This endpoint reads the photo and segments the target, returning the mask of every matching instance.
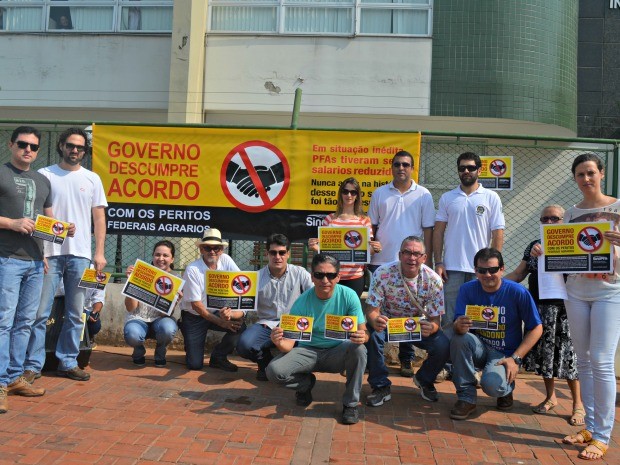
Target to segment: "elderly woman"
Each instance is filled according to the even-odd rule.
[[[581,399],[576,357],[570,335],[566,308],[562,299],[539,299],[537,258],[541,253],[540,240],[535,240],[526,247],[522,261],[514,271],[509,274],[504,278],[519,282],[528,277],[528,287],[540,313],[543,326],[543,335],[535,346],[524,359],[524,366],[528,371],[532,371],[543,377],[546,393],[545,400],[531,409],[538,414],[547,414],[557,406],[557,400],[555,392],[555,379],[565,379],[570,389],[572,400],[572,414],[569,420],[570,425],[584,425],[585,412]],[[555,224],[563,222],[564,210],[560,205],[551,205],[543,208],[540,219],[541,224]]]

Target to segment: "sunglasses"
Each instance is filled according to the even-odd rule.
[[[207,252],[218,252],[223,250],[223,247],[219,246],[210,246],[206,245],[208,246],[201,246],[201,249]]]
[[[393,167],[397,168],[401,167],[405,168],[409,168],[412,166],[411,163],[405,162],[394,162],[393,165]]]
[[[405,256],[405,257],[409,258],[413,257],[417,259],[427,254],[425,253],[418,252],[416,251],[402,250],[399,252]]]
[[[556,223],[563,219],[562,217],[554,216],[543,216],[540,218],[540,222],[543,223],[547,223],[549,222]]]
[[[313,272],[313,277],[318,280],[323,280],[326,276],[328,280],[331,281],[337,278],[338,277],[338,273],[334,272]]]
[[[74,151],[72,150],[77,149],[78,153],[81,153],[85,151],[85,146],[83,145],[74,145],[76,144],[66,142],[64,145],[69,151]]]
[[[342,195],[346,195],[357,196],[358,194],[359,193],[355,190],[351,190],[342,188],[344,189],[341,190]]]
[[[286,250],[269,250],[268,253],[270,256],[274,257],[278,255],[280,256],[284,256],[289,252]]]
[[[479,168],[478,166],[474,165],[461,165],[459,166],[458,167],[458,171],[462,173],[466,171],[469,172],[474,172],[478,170]]]
[[[26,149],[29,145],[31,150],[31,151],[36,152],[39,150],[40,145],[38,144],[29,143],[24,141],[16,141],[16,145],[17,145],[19,149]]]
[[[488,274],[492,275],[496,274],[500,270],[501,266],[496,266],[492,267],[476,267],[476,272],[479,274],[484,275]]]

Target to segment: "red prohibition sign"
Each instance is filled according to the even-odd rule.
[[[578,239],[577,243],[580,248],[586,252],[594,252],[601,248],[603,241],[603,235],[601,231],[595,227],[591,226],[588,226],[579,231],[577,238]]]
[[[484,320],[489,321],[493,320],[495,313],[493,309],[489,307],[485,308],[484,308],[482,312],[482,316]]]
[[[301,331],[304,331],[308,329],[310,325],[309,321],[307,318],[301,317],[303,318],[299,318],[296,323],[296,327]]]
[[[352,249],[355,249],[361,246],[362,242],[362,238],[360,232],[353,230],[349,230],[344,235],[344,242],[346,246]]]
[[[225,158],[220,171],[220,184],[225,195],[229,201],[239,209],[249,212],[260,212],[268,210],[278,204],[284,197],[288,189],[290,180],[290,169],[286,157],[279,148],[265,141],[259,140],[251,140],[238,145],[231,150]],[[238,168],[231,170],[231,165]]]
[[[59,222],[57,222],[53,224],[52,229],[55,235],[59,235],[63,233],[65,228],[64,227],[63,223]]]
[[[251,282],[250,278],[244,275],[238,275],[233,278],[231,287],[234,293],[238,295],[242,295],[247,293],[251,288]]]
[[[405,330],[410,332],[415,331],[417,325],[415,320],[411,318],[409,318],[405,320],[404,325]]]
[[[104,282],[106,278],[106,274],[103,272],[97,272],[96,275],[96,280],[99,282]]]
[[[505,162],[499,159],[492,160],[489,166],[489,170],[491,174],[497,177],[501,176],[505,174],[507,169],[507,166]]]
[[[341,327],[346,331],[350,331],[354,326],[354,324],[353,319],[349,317],[346,317],[342,319],[341,323]]]
[[[161,276],[156,279],[155,284],[155,289],[158,294],[164,296],[170,294],[172,291],[173,285],[172,281],[169,277],[165,276]]]

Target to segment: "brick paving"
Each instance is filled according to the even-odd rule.
[[[430,404],[421,399],[411,380],[392,374],[392,400],[379,408],[361,407],[362,422],[347,427],[335,421],[340,415],[344,380],[340,375],[320,374],[313,395],[316,401],[307,409],[295,406],[293,392],[266,382],[256,381],[254,365],[236,357],[230,358],[240,365],[239,373],[227,373],[206,367],[203,371],[186,371],[181,352],[169,352],[167,368],[155,368],[151,357],[143,369],[132,366],[129,349],[99,346],[93,353],[89,370],[92,375],[90,382],[81,383],[47,373],[35,383],[48,389],[43,398],[10,397],[9,412],[0,416],[0,464],[100,464],[104,465],[159,464],[215,464],[222,465],[263,464],[356,464],[379,465],[420,464],[457,465],[493,463],[559,465],[584,462],[577,458],[578,448],[558,443],[562,436],[578,429],[567,424],[571,409],[569,392],[564,382],[558,383],[559,406],[547,416],[531,414],[530,406],[542,401],[543,383],[539,377],[523,373],[517,381],[514,409],[508,413],[496,411],[494,400],[480,394],[477,413],[467,421],[455,422],[447,416],[456,399],[452,382],[437,384],[441,397],[439,402]],[[610,451],[601,463],[620,464],[620,427],[616,424]],[[369,393],[369,385],[364,385],[363,398]]]

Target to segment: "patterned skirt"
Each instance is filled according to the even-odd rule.
[[[560,304],[538,304],[543,327],[543,333],[540,339],[524,359],[524,367],[527,371],[531,371],[545,378],[554,378],[572,380],[578,379],[577,364],[576,356],[570,336],[568,320],[564,303]]]

